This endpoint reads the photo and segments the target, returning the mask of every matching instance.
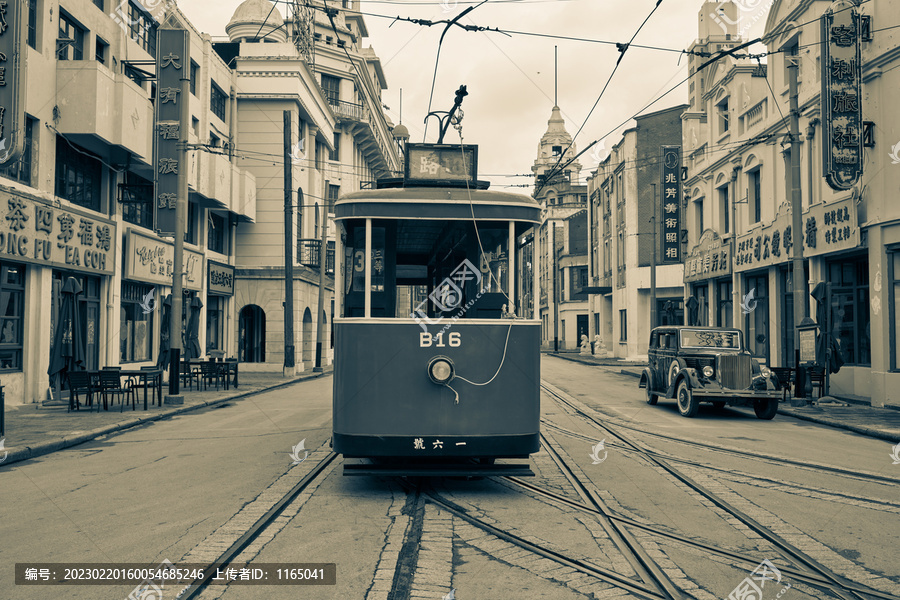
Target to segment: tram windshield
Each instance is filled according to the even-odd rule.
[[[483,222],[437,220],[372,220],[371,230],[369,282],[370,294],[370,316],[381,318],[434,318],[454,316],[460,318],[507,318],[516,315],[515,298],[523,295],[522,282],[516,281],[515,269],[518,256],[510,257],[510,244],[531,228],[530,224],[503,221]],[[342,315],[348,317],[365,317],[367,264],[366,257],[366,222],[361,219],[344,220],[343,254],[344,258]]]

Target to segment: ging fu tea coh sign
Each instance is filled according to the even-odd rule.
[[[822,120],[823,174],[829,186],[836,190],[847,190],[856,184],[862,173],[863,125],[861,105],[861,18],[852,3],[841,0],[827,9],[821,17],[822,31],[822,85],[821,100]]]
[[[24,47],[24,22],[27,3],[20,0],[0,0],[0,165],[6,165],[18,159],[23,149],[24,135],[24,94],[25,90]]]

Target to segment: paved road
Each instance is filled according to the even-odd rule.
[[[133,587],[13,587],[13,562],[181,562],[216,551],[216,535],[241,528],[241,515],[326,453],[330,433],[331,377],[286,387],[216,408],[189,413],[0,470],[0,504],[3,508],[0,599],[124,599]],[[338,461],[238,558],[250,562],[336,562],[337,586],[211,587],[202,599],[345,599],[386,600],[393,589],[396,598],[442,598],[453,588],[458,599],[559,599],[623,597],[610,586],[508,544],[424,500],[431,492],[501,529],[637,580],[633,567],[594,518],[524,492],[505,480],[425,480],[419,494],[407,492],[396,478],[344,478]],[[817,464],[890,476],[900,476],[888,457],[890,444],[780,416],[763,422],[746,409],[702,410],[696,419],[683,419],[671,403],[649,407],[635,379],[546,356],[542,361],[542,377],[615,423],[638,428],[624,431],[675,461],[689,475],[839,574],[859,581],[868,580],[900,598],[900,587],[890,550],[900,535],[896,486],[817,468]],[[782,564],[784,559],[767,543],[613,438],[543,395],[542,408],[546,431],[615,512],[700,541]],[[690,597],[721,600],[749,573],[749,569],[674,542],[641,535],[641,544]],[[543,450],[532,458],[536,484],[577,500],[570,484]],[[310,461],[292,467],[291,448],[304,439]],[[822,597],[798,584],[782,597],[787,600]],[[595,465],[589,454],[598,440],[606,440],[606,459]],[[760,454],[796,459],[801,465],[760,458]],[[744,450],[746,455],[725,452],[723,447]],[[652,437],[653,431],[676,439]]]

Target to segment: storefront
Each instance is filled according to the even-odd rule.
[[[749,348],[754,355],[767,357],[770,364],[778,366],[793,364],[794,344],[793,289],[792,262],[794,237],[789,208],[785,203],[771,223],[736,238],[735,270],[741,277],[743,325]],[[856,203],[852,197],[834,202],[814,205],[802,214],[804,273],[810,273],[810,263],[822,264],[822,279],[832,283],[832,323],[841,342],[841,349],[847,363],[868,366],[872,363],[868,331],[868,264],[866,255],[857,251],[860,241]],[[773,300],[781,297],[780,304]]]
[[[174,247],[170,242],[130,229],[125,236],[125,257],[122,276],[119,341],[120,345],[119,359],[123,363],[147,362],[155,360],[159,347],[161,327],[169,325],[161,322],[161,306],[166,295],[170,293],[173,279]],[[183,257],[184,325],[188,323],[190,299],[202,291],[204,257],[201,253],[185,248]]]
[[[7,189],[0,189],[0,378],[9,404],[43,400],[49,385],[48,370],[64,283],[71,276],[81,285],[81,292],[75,296],[80,338],[85,342],[84,354],[87,368],[97,368],[103,352],[102,332],[105,325],[100,301],[115,270],[116,223],[86,210],[59,206]]]
[[[685,258],[684,280],[689,286],[688,294],[696,300],[695,308],[696,314],[694,324],[705,326],[709,325],[730,327],[732,322],[731,308],[732,304],[731,289],[732,264],[730,243],[723,241],[714,230],[705,230],[698,243]]]
[[[214,352],[227,353],[227,341],[224,333],[229,330],[226,326],[228,311],[228,305],[234,294],[234,267],[229,265],[208,260],[208,273],[206,311],[206,346],[207,354]]]

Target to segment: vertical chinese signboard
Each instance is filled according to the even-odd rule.
[[[20,0],[1,0],[0,5],[0,165],[5,165],[17,159],[23,148],[25,75],[24,62],[24,13],[27,3]]]
[[[663,262],[681,262],[680,236],[681,188],[681,146],[661,146],[662,155],[661,184],[662,194],[661,198],[662,210],[661,214]]]
[[[156,117],[154,122],[156,203],[156,230],[170,235],[174,234],[177,212],[178,179],[179,169],[188,167],[179,164],[181,153],[179,149],[179,142],[181,135],[181,102],[187,102],[188,98],[180,98],[182,77],[189,78],[189,40],[187,32],[182,29],[158,29],[158,35],[156,67],[157,71]]]
[[[846,190],[855,185],[861,175],[863,167],[862,162],[863,126],[861,106],[861,82],[860,17],[852,4],[841,1],[831,6],[822,16],[822,90],[821,97],[823,136],[823,171],[827,182],[834,190]]]

